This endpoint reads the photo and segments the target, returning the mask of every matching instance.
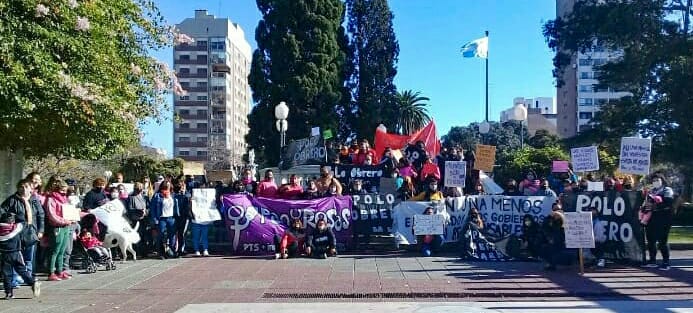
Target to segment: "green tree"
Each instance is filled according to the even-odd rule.
[[[535,148],[542,148],[552,146],[559,146],[561,143],[561,139],[557,135],[549,133],[550,132],[544,129],[538,129],[533,136],[532,135],[526,143]]]
[[[147,52],[167,46],[174,34],[165,24],[152,0],[44,1],[5,0],[0,2],[0,131],[0,149],[23,149],[26,157],[52,155],[93,159],[114,154],[136,143],[139,137],[138,122],[147,117],[158,117],[163,105],[166,89],[176,84],[175,76],[164,64],[156,62]]]
[[[489,133],[485,134],[479,133],[479,123],[472,123],[467,126],[462,127],[458,126],[452,128],[442,139],[444,146],[449,147],[460,147],[466,150],[474,150],[476,144],[484,144],[496,146],[498,154],[515,149],[519,149],[521,143],[520,136],[521,132],[519,123],[511,122],[501,123],[491,121]],[[526,142],[527,131],[525,127],[524,133]]]
[[[324,129],[339,130],[340,116],[344,112],[342,103],[345,86],[345,72],[346,54],[343,49],[344,31],[342,25],[344,18],[344,6],[339,0],[257,0],[257,5],[262,15],[257,27],[255,36],[258,48],[254,51],[249,80],[256,105],[249,116],[249,133],[245,136],[250,149],[255,149],[258,162],[264,161],[266,165],[276,165],[279,160],[279,135],[274,127],[274,108],[280,101],[285,101],[289,107],[287,139],[296,139],[308,137],[311,127],[318,126]]]
[[[399,46],[393,28],[393,15],[386,0],[345,0],[348,13],[348,32],[351,38],[351,45],[353,69],[353,77],[351,84],[353,91],[354,105],[351,109],[351,123],[358,137],[372,138],[377,126],[382,123],[389,128],[396,128],[398,115],[398,107],[397,92],[394,79],[397,72],[396,65],[399,53]]]
[[[140,155],[125,159],[117,171],[123,173],[127,181],[140,181],[142,177],[146,176],[153,180],[154,180],[156,175],[171,176],[176,177],[182,174],[184,161],[182,159],[178,158],[166,160],[159,160],[147,155]]]
[[[537,175],[546,177],[551,173],[552,160],[569,160],[569,155],[561,148],[557,146],[550,146],[539,149],[525,146],[525,149],[520,149],[505,151],[499,154],[497,163],[501,165],[494,174],[494,180],[497,182],[503,182],[509,179],[520,179],[526,172],[530,170],[534,171]]]
[[[654,160],[677,164],[691,178],[693,174],[693,164],[689,159],[693,151],[693,44],[690,25],[691,11],[691,1],[673,0],[584,0],[576,3],[571,14],[548,22],[543,29],[550,48],[556,51],[554,76],[559,79],[564,68],[570,65],[572,53],[589,51],[597,46],[620,52],[620,58],[598,67],[600,88],[608,87],[615,90],[628,91],[631,95],[604,105],[593,120],[594,128],[579,135],[572,143],[576,145],[597,143],[617,152],[621,137],[639,135],[653,139]]]
[[[424,127],[429,123],[431,119],[427,109],[429,98],[421,95],[420,92],[414,92],[411,90],[405,90],[405,91],[397,93],[397,98],[396,117],[394,121],[394,128],[398,133],[408,135]]]

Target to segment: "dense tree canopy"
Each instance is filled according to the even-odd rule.
[[[652,138],[656,161],[671,162],[680,166],[689,173],[693,175],[693,163],[689,161],[693,150],[693,60],[693,37],[691,33],[691,1],[673,0],[578,0],[571,15],[548,22],[543,30],[550,46],[556,52],[555,62],[555,77],[560,77],[562,69],[569,65],[571,53],[588,51],[596,46],[604,47],[620,54],[620,58],[599,68],[600,86],[630,92],[631,96],[605,104],[593,120],[595,128],[582,133],[574,140],[573,144],[597,143],[608,146],[610,150],[617,150],[621,137],[639,135]]]
[[[473,150],[476,144],[483,143],[481,144],[493,145],[497,147],[497,152],[500,153],[514,149],[518,149],[521,144],[521,131],[519,123],[511,122],[502,123],[490,121],[491,127],[489,133],[485,134],[479,133],[479,123],[472,123],[467,126],[460,126],[452,127],[448,133],[442,137],[444,147],[460,147],[466,150]],[[524,131],[525,141],[527,143],[527,131],[525,127]]]
[[[324,129],[339,130],[340,119],[344,111],[342,103],[346,88],[345,80],[347,76],[345,72],[347,59],[344,48],[345,32],[342,26],[344,18],[344,6],[340,0],[257,0],[257,5],[262,15],[255,34],[258,48],[254,51],[249,81],[256,105],[249,116],[250,130],[246,138],[250,149],[255,149],[260,164],[264,160],[267,165],[277,165],[279,158],[279,135],[274,126],[274,108],[280,101],[285,101],[290,108],[287,136],[288,140],[309,137],[311,127],[318,126]]]
[[[166,66],[150,57],[147,51],[168,45],[175,33],[165,25],[153,2],[148,0],[109,0],[93,1],[71,0],[41,2],[18,0],[0,1],[0,114],[0,149],[22,149],[27,156],[53,155],[84,158],[98,158],[118,152],[139,140],[138,123],[147,117],[158,117],[163,104],[166,90],[176,83],[175,76]]]

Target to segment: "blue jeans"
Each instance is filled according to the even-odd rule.
[[[33,261],[36,249],[38,242],[36,244],[26,247],[22,250],[22,254],[25,264],[25,266],[29,275],[33,275]],[[19,274],[15,271],[13,271],[13,275],[12,286],[17,286],[24,283],[23,278],[22,280]]]
[[[175,219],[172,217],[163,217],[158,219],[158,227],[159,233],[157,237],[157,246],[159,247],[162,257],[166,251],[163,240],[164,232],[168,239],[168,245],[171,252],[175,252],[176,236]]]
[[[200,252],[200,245],[202,246],[202,250],[208,250],[208,235],[209,225],[204,225],[192,223],[192,240],[193,248],[195,252]]]

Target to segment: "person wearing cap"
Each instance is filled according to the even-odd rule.
[[[416,196],[410,199],[412,201],[441,201],[445,199],[442,193],[438,188],[438,181],[434,179],[428,180],[427,190],[420,193]]]
[[[651,200],[645,203],[645,209],[652,212],[646,227],[647,246],[649,255],[649,262],[645,263],[645,267],[657,267],[656,258],[658,246],[662,256],[662,262],[658,268],[662,270],[670,270],[670,252],[668,242],[669,232],[671,228],[673,220],[673,205],[675,196],[673,189],[667,186],[664,177],[658,174],[654,174],[651,180],[652,188],[648,194]]]

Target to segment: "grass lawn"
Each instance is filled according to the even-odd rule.
[[[669,243],[693,243],[693,226],[682,226],[680,227],[672,227],[669,238]]]

